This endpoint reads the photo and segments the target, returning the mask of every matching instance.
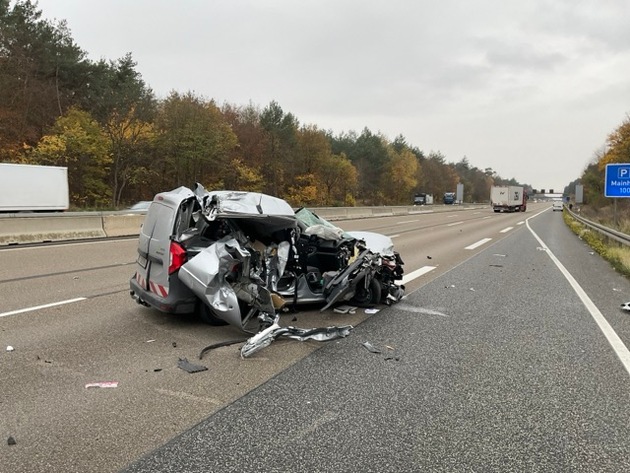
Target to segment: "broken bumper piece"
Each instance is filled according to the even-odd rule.
[[[303,341],[309,340],[324,341],[328,341],[348,336],[353,327],[351,325],[336,327],[327,327],[308,329],[304,329],[293,327],[280,327],[276,322],[274,324],[258,333],[252,337],[245,343],[241,349],[241,357],[245,358],[270,345],[276,339],[281,336]]]

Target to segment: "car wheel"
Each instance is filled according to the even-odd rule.
[[[380,303],[381,295],[381,287],[380,283],[377,279],[373,278],[367,288],[365,286],[362,282],[360,282],[354,295],[350,302],[358,306],[366,306]]]
[[[223,326],[229,323],[221,319],[214,314],[207,305],[200,301],[199,300],[197,308],[197,313],[199,317],[203,322],[212,326]]]

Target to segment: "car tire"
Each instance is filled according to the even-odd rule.
[[[349,302],[353,304],[361,307],[365,306],[369,306],[380,303],[381,297],[381,287],[380,283],[376,278],[372,278],[368,287],[369,288],[365,288],[363,284],[359,283],[357,287],[357,291],[353,297]]]
[[[202,321],[207,324],[213,326],[224,326],[229,323],[221,319],[214,314],[207,305],[200,301],[199,300],[197,307],[197,314]]]

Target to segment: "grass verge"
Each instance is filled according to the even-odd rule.
[[[570,216],[568,212],[564,211],[563,218],[568,227],[579,237],[584,241],[595,251],[611,264],[615,269],[626,277],[630,278],[630,247],[621,244],[613,240],[609,239],[595,231],[590,229]]]

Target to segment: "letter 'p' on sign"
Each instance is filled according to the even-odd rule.
[[[622,167],[618,168],[618,174],[617,178],[622,179],[626,179],[630,178],[630,167]]]

